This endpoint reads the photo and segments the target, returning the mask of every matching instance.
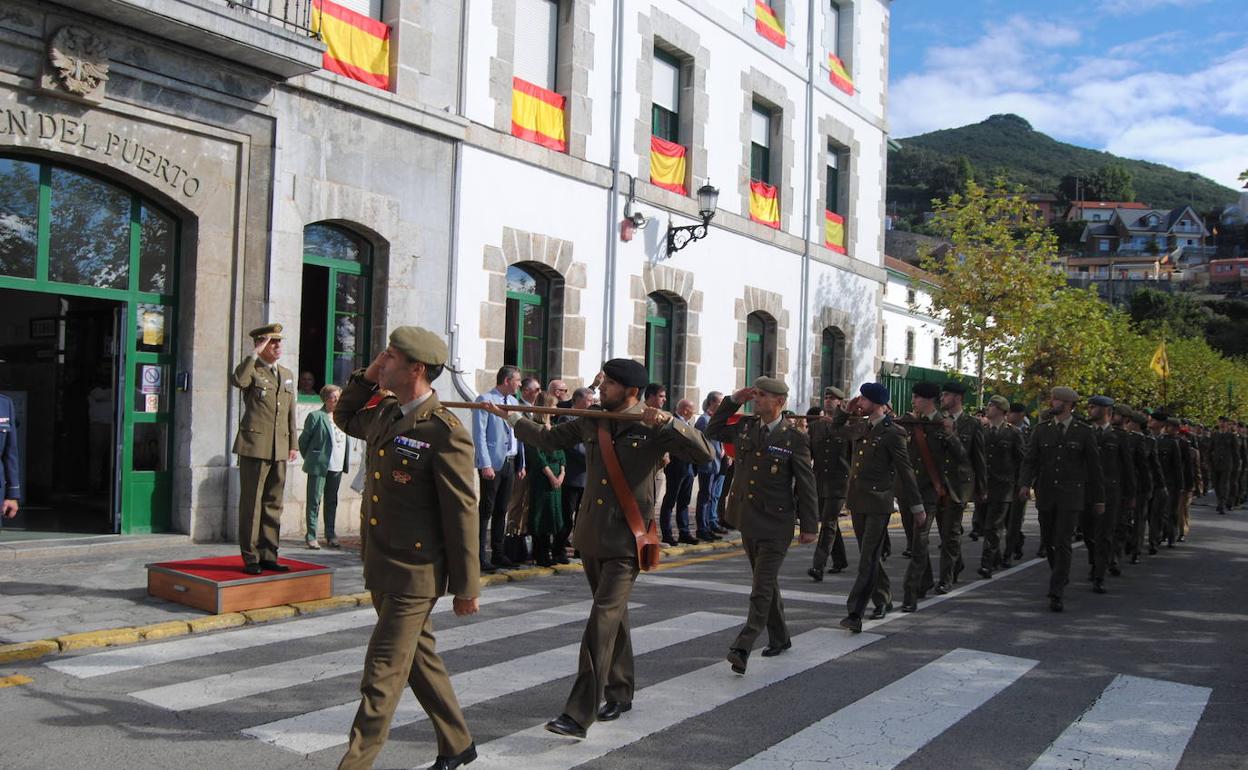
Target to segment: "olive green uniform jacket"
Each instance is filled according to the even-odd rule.
[[[370,591],[434,598],[449,592],[459,598],[479,597],[478,516],[473,445],[469,432],[450,411],[442,407],[435,392],[404,417],[396,397],[383,397],[375,406],[365,407],[376,392],[376,386],[364,380],[360,369],[349,380],[334,411],[334,420],[345,433],[365,441],[365,485],[360,516],[365,584]]]
[[[842,499],[846,496],[850,466],[852,440],[842,431],[835,428],[830,419],[808,419],[808,438],[814,466],[814,472],[819,496],[823,498],[838,498]]]
[[[546,453],[585,444],[587,472],[585,490],[576,516],[573,534],[573,545],[583,556],[599,559],[636,557],[636,543],[623,511],[610,485],[598,439],[598,418],[577,418],[549,428],[512,413],[509,417],[518,439]],[[690,463],[702,464],[710,461],[714,453],[703,434],[684,421],[673,418],[660,427],[652,428],[639,422],[609,421],[607,425],[614,440],[613,445],[625,478],[637,502],[644,522],[654,519],[654,477],[661,467],[663,455],[669,452]],[[645,405],[638,403],[624,411],[641,414]]]
[[[275,376],[269,366],[250,354],[233,370],[231,383],[243,391],[243,409],[238,432],[233,445],[233,452],[241,456],[285,462],[295,445],[296,436],[295,411],[296,391],[293,372],[279,365]]]
[[[1098,442],[1092,428],[1082,421],[1073,418],[1064,435],[1060,425],[1051,420],[1042,423],[1033,430],[1020,474],[1020,485],[1034,488],[1038,508],[1055,508],[1065,511],[1082,511],[1087,507],[1105,502]]]
[[[1018,428],[1003,421],[998,428],[989,427],[984,430],[987,467],[987,502],[1011,503],[1016,499],[1018,488],[1018,473],[1024,454],[1024,443],[1022,433]]]

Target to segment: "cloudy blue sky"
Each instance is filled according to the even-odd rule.
[[[1066,142],[1195,171],[1235,188],[1238,173],[1248,168],[1248,0],[896,0],[891,5],[890,132],[896,138],[977,122],[992,114],[1010,112],[1023,116],[1038,130]]]

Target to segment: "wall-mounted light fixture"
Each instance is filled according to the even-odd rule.
[[[709,224],[716,212],[719,190],[710,185],[709,181],[697,190],[699,212],[703,222],[695,225],[675,227],[669,225],[667,233],[667,257],[682,249],[690,243],[703,238],[708,234]]]

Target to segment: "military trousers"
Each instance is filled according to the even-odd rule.
[[[972,532],[981,534],[985,532],[987,519],[990,514],[988,508],[989,504],[986,502],[976,501],[973,506],[972,521]]]
[[[951,585],[957,581],[958,574],[963,568],[960,539],[963,532],[963,522],[965,511],[965,504],[947,500],[944,505],[939,506],[936,525],[940,536],[940,582]]]
[[[913,515],[908,512],[903,512],[902,518],[911,520],[911,536],[908,541],[911,554],[907,567],[904,580],[904,598],[906,603],[914,603],[935,585],[929,549],[929,540],[930,532],[937,517],[938,505],[925,505],[926,518],[921,527],[913,520]]]
[[[1134,543],[1133,538],[1138,500],[1130,500],[1123,498],[1120,503],[1117,513],[1113,535],[1113,541],[1111,547],[1110,566],[1116,566],[1124,553],[1129,553]]]
[[[1216,496],[1218,511],[1224,511],[1232,507],[1234,504],[1231,494],[1231,471],[1215,469],[1213,472],[1213,486]]]
[[[1081,524],[1093,580],[1103,580],[1110,564],[1114,557],[1114,541],[1121,505],[1121,495],[1118,487],[1106,485],[1104,491],[1104,512],[1096,515],[1092,507],[1088,507],[1084,513]]]
[[[877,607],[891,606],[891,586],[883,564],[883,554],[888,535],[889,515],[867,515],[851,513],[851,519],[860,550],[860,558],[857,575],[848,597],[847,610],[849,615],[860,618],[864,615],[868,599]]]
[[[1015,496],[1009,505],[1006,519],[1004,552],[1003,557],[1007,560],[1017,560],[1022,559],[1025,536],[1022,530],[1027,504],[1027,500]]]
[[[239,455],[240,496],[238,524],[238,540],[244,563],[277,562],[280,531],[280,523],[287,464],[285,460],[267,460]]]
[[[981,557],[981,568],[985,568],[991,571],[998,568],[1002,560],[1008,558],[1008,553],[1003,554],[1002,550],[1007,521],[1011,508],[1011,503],[1006,501],[987,501],[980,504],[985,513],[981,529],[984,541]]]
[[[1041,547],[1046,554],[1051,569],[1049,597],[1061,598],[1068,583],[1072,559],[1072,536],[1082,511],[1075,509],[1064,509],[1054,504],[1038,500],[1037,505],[1041,534]]]
[[[1134,558],[1142,554],[1146,537],[1146,532],[1150,526],[1152,512],[1157,496],[1162,494],[1161,490],[1153,490],[1146,496],[1141,497],[1136,500],[1131,520],[1131,529],[1129,535],[1129,550]]]
[[[368,645],[360,687],[362,699],[349,734],[348,750],[338,766],[340,770],[364,770],[370,768],[385,742],[405,684],[411,689],[434,728],[439,755],[452,756],[463,752],[473,741],[444,665],[436,650],[430,614],[436,602],[433,597],[419,597],[373,591],[372,596],[378,619]]]
[[[636,557],[602,559],[582,556],[582,565],[594,599],[581,642],[577,674],[563,711],[583,727],[588,727],[596,720],[597,710],[604,700],[631,704],[635,685],[633,655],[628,614],[628,601],[639,570]]]
[[[1166,540],[1172,543],[1174,538],[1174,521],[1176,516],[1178,496],[1182,490],[1172,488],[1161,494],[1154,493],[1149,522],[1148,542],[1154,548]]]
[[[843,497],[819,497],[820,512],[820,530],[814,551],[812,567],[821,571],[826,567],[829,556],[831,556],[833,568],[844,570],[848,565],[846,550],[839,523],[839,517],[845,501]]]
[[[1189,531],[1190,527],[1190,507],[1195,493],[1191,490],[1184,490],[1180,494],[1176,520],[1176,536],[1181,537],[1185,537]]]
[[[748,651],[752,650],[757,638],[766,626],[770,646],[786,645],[790,639],[784,617],[784,610],[778,584],[778,575],[790,544],[790,539],[759,539],[743,537],[742,543],[752,570],[752,581],[747,621],[730,647]]]

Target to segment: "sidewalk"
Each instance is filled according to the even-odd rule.
[[[128,538],[91,538],[0,543],[0,594],[0,663],[89,647],[110,646],[277,619],[319,611],[369,605],[362,574],[358,538],[343,538],[343,549],[308,550],[301,541],[282,542],[281,556],[315,562],[333,568],[333,599],[217,616],[147,595],[145,564],[238,554],[236,543],[191,544],[185,535],[164,535]],[[579,562],[550,568],[531,567],[482,576],[482,586],[518,581],[582,570]],[[732,540],[664,548],[664,567],[677,557],[740,548],[739,533],[733,533]],[[73,638],[75,634],[92,634],[88,637]]]

